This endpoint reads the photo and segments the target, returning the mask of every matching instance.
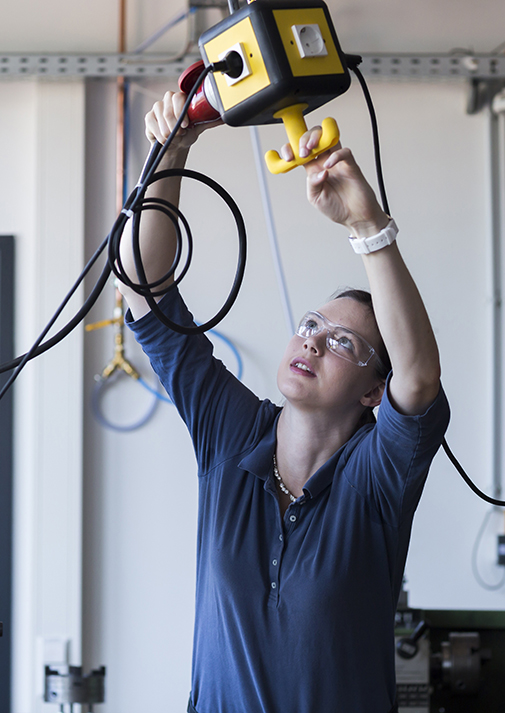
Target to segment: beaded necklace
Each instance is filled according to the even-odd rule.
[[[274,452],[273,459],[273,472],[275,477],[279,482],[279,486],[282,492],[289,496],[291,502],[295,502],[297,499],[289,490],[284,483],[280,475],[277,465],[275,453]]]

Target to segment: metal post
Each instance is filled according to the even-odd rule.
[[[493,357],[492,371],[493,375],[493,477],[494,497],[500,500],[502,496],[502,488],[503,392],[503,310],[502,247],[504,223],[505,161],[505,144],[504,117],[503,113],[497,114],[491,108],[490,113],[490,145],[492,241],[491,245],[492,275],[493,323],[492,327]]]

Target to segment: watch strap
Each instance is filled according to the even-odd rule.
[[[359,254],[366,254],[377,251],[395,242],[398,232],[398,228],[394,220],[391,218],[386,227],[377,234],[369,237],[357,238],[350,236],[349,240],[355,252]]]

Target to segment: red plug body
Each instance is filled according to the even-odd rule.
[[[193,98],[188,111],[188,117],[190,124],[195,125],[215,121],[220,118],[221,114],[210,102],[208,97],[206,96],[205,89],[211,89],[210,84],[205,80]],[[186,94],[190,92],[204,68],[204,62],[200,60],[189,67],[183,72],[179,78],[178,82],[180,90]]]

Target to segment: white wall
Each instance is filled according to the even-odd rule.
[[[189,686],[193,606],[196,499],[195,467],[191,444],[172,407],[161,403],[147,426],[126,434],[103,429],[92,416],[88,399],[95,379],[113,354],[113,336],[109,328],[73,343],[72,358],[47,362],[70,385],[48,397],[40,366],[33,366],[20,380],[17,416],[16,547],[23,547],[28,526],[31,538],[16,563],[19,642],[14,713],[32,713],[37,658],[30,648],[37,636],[73,637],[78,645],[79,625],[67,627],[40,612],[75,613],[80,593],[74,592],[61,609],[61,584],[66,576],[77,582],[72,562],[56,578],[36,579],[51,567],[50,551],[37,539],[38,525],[54,506],[54,497],[68,481],[79,487],[80,435],[84,439],[83,574],[83,661],[85,668],[107,665],[107,705],[97,709],[109,713],[185,710]],[[371,83],[380,125],[385,175],[391,209],[401,229],[399,244],[424,296],[440,345],[444,383],[453,411],[448,441],[481,489],[491,490],[491,288],[489,149],[487,115],[466,116],[464,83]],[[41,295],[64,292],[60,281],[36,282],[37,267],[62,244],[64,228],[39,238],[41,160],[82,176],[81,159],[68,165],[69,150],[82,142],[83,96],[59,83],[49,90],[36,82],[1,83],[2,203],[0,230],[18,235],[23,247],[18,266],[17,324],[19,349],[25,349],[46,311]],[[245,364],[244,381],[262,397],[278,398],[274,375],[287,337],[262,215],[249,131],[224,127],[203,136],[191,154],[190,166],[214,177],[231,192],[244,213],[249,235],[249,259],[244,286],[234,309],[220,327],[240,348]],[[487,508],[467,488],[442,453],[436,458],[415,522],[406,576],[413,606],[454,609],[502,609],[505,589],[488,593],[475,582],[470,567],[471,548]],[[440,3],[392,0],[386,3],[338,3],[332,11],[345,51],[447,51],[458,45],[488,52],[502,41],[503,5],[497,0],[458,3],[457,11]],[[367,285],[360,260],[349,248],[344,231],[332,227],[305,203],[302,170],[268,179],[294,317],[320,303],[341,284]],[[116,6],[101,3],[71,4],[50,0],[50,4],[23,3],[9,9],[0,28],[0,46],[6,51],[114,51],[116,44]],[[217,199],[190,185],[184,187],[183,204],[196,235],[197,256],[182,291],[198,318],[204,319],[219,306],[234,271],[235,249],[233,227]],[[86,92],[86,186],[85,250],[88,257],[107,233],[115,214],[115,103],[113,82],[89,81]],[[373,180],[374,170],[368,115],[358,87],[353,86],[347,94],[314,114],[314,119],[335,114],[345,143],[353,148],[367,175]],[[107,416],[120,423],[135,422],[150,406],[150,397],[126,378],[112,387],[103,402]],[[40,95],[51,91],[52,103],[80,101],[62,130],[64,150],[41,151]],[[166,86],[148,82],[133,88],[131,178],[135,181],[147,148],[142,129],[142,115]],[[129,4],[129,45],[135,46],[182,7],[154,2]],[[41,481],[36,470],[37,454],[55,443],[50,430],[40,419],[60,418],[56,429],[73,457],[72,477],[62,457]],[[492,583],[502,574],[494,565],[496,533],[503,530],[502,518],[495,515],[483,540],[479,560],[482,576]],[[93,321],[112,316],[113,290],[111,285],[87,320]],[[261,129],[263,149],[278,147],[284,140],[282,127]],[[128,335],[126,356],[149,378],[146,361]],[[176,52],[186,37],[182,26],[159,47]],[[77,229],[72,245],[81,245],[82,219],[68,218],[67,229]],[[67,278],[76,275],[80,258],[72,258],[64,269]],[[73,520],[73,552],[78,551],[80,522]],[[84,394],[83,428],[79,418],[81,375]],[[75,408],[59,412],[68,392]],[[278,330],[264,330],[264,322],[278,321]],[[75,496],[66,510],[81,513]],[[55,113],[46,112],[46,121],[56,122]],[[66,541],[55,531],[54,543]]]
[[[15,385],[14,476],[14,592],[12,629],[13,651],[13,710],[17,713],[30,713],[42,710],[43,662],[56,661],[48,646],[59,646],[72,664],[81,662],[82,516],[82,333],[79,329],[56,348],[28,365]],[[15,235],[16,265],[16,351],[21,354],[31,346],[82,268],[83,238],[84,120],[84,94],[82,82],[39,82],[0,83],[0,151],[4,160],[0,183],[0,232]],[[62,319],[74,313],[82,296],[80,290]]]

